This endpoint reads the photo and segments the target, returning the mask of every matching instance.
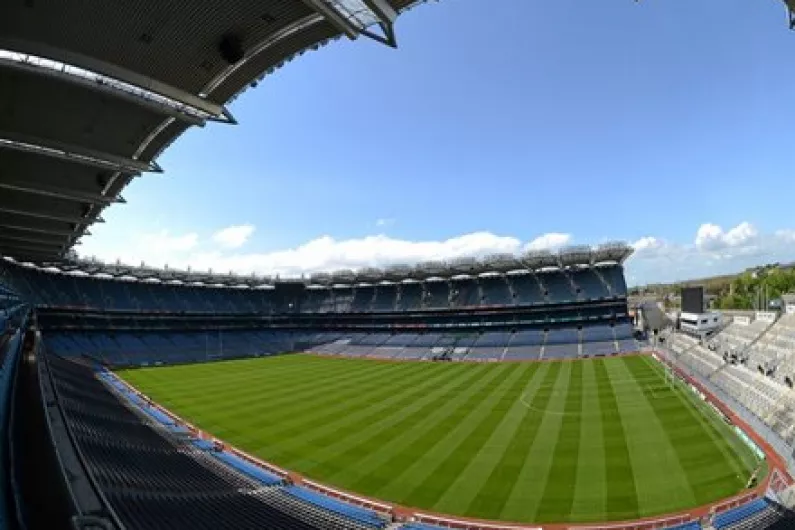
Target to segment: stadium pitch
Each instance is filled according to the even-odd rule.
[[[673,512],[705,504],[742,491],[760,462],[727,425],[683,386],[668,384],[662,366],[647,356],[537,363],[450,363],[390,362],[286,354],[278,357],[122,371],[121,376],[157,402],[210,433],[254,455],[327,484],[410,507],[463,516],[521,522],[587,522],[624,520]]]

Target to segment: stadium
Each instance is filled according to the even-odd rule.
[[[162,172],[158,157],[189,128],[238,123],[227,105],[299,56],[345,37],[397,47],[396,22],[416,2],[409,0],[237,0],[225,3],[200,0],[188,3],[140,2],[136,5],[11,2],[0,6],[0,245],[0,489],[0,529],[338,529],[342,530],[537,529],[795,529],[795,304],[736,316],[706,331],[704,306],[693,309],[692,330],[685,310],[675,330],[655,306],[630,298],[625,267],[634,247],[621,241],[314,273],[300,277],[225,274],[105,262],[79,256],[75,247],[107,209],[125,202],[120,193],[140,174]],[[795,2],[785,0],[791,28],[795,28]],[[165,21],[166,31],[153,31],[152,21]]]

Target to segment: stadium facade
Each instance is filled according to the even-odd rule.
[[[623,243],[534,253],[318,274],[300,279],[245,277],[99,263],[77,259],[74,247],[108,206],[122,202],[123,187],[141,174],[161,172],[157,157],[189,127],[236,123],[227,106],[230,101],[293,58],[339,38],[370,38],[395,47],[397,15],[416,4],[410,0],[197,0],[184,5],[160,2],[98,3],[85,10],[66,3],[6,2],[0,5],[0,99],[11,110],[0,115],[0,255],[11,257],[0,262],[0,448],[3,458],[0,528],[229,528],[350,529],[502,528],[507,526],[415,511],[308,482],[242,453],[177,418],[114,376],[107,368],[196,362],[301,351],[345,356],[438,361],[534,361],[604,357],[644,350],[629,321],[623,263],[632,251]],[[744,494],[709,507],[642,522],[619,523],[616,528],[700,528],[703,520],[718,528],[762,528],[791,524],[784,496],[791,484],[793,425],[792,374],[792,321],[774,319],[765,326],[733,327],[724,342],[702,345],[671,335],[672,350],[656,357],[739,428],[767,458],[772,471]]]

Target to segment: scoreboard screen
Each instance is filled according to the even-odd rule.
[[[704,312],[704,288],[701,286],[697,287],[687,287],[682,289],[681,297],[682,305],[682,312],[687,313],[700,314]]]

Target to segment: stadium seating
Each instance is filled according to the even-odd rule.
[[[577,293],[579,299],[594,300],[608,298],[612,296],[611,292],[605,280],[602,278],[597,269],[589,268],[584,268],[572,272],[572,280],[579,292]]]
[[[361,285],[354,288],[354,293],[350,308],[350,311],[356,313],[361,313],[370,311],[375,295],[375,288],[372,286]]]
[[[538,275],[538,278],[543,286],[545,291],[545,298],[548,303],[567,303],[576,301],[577,297],[572,284],[568,276],[558,272],[546,272]]]
[[[795,518],[792,513],[774,502],[764,498],[760,498],[716,515],[713,519],[712,524],[716,530],[752,530],[774,528],[786,529],[795,527]]]
[[[760,337],[767,329],[771,324],[761,320],[756,320],[748,324],[743,324],[736,322],[731,323],[719,333],[711,339],[710,344],[721,356],[737,359],[745,358],[745,353]]]
[[[404,283],[399,286],[398,291],[399,292],[398,297],[397,309],[400,311],[411,311],[420,309],[422,307],[423,289],[421,284],[417,282],[413,283]]]
[[[354,295],[353,289],[349,287],[335,287],[332,291],[332,295],[334,298],[333,312],[338,313],[347,313],[351,311]]]
[[[579,355],[580,336],[578,330],[573,328],[554,328],[547,332],[542,353],[543,358],[550,359],[558,359],[574,357]]]
[[[114,279],[28,267],[14,266],[12,277],[19,293],[33,305],[47,308],[58,307],[80,308],[107,311],[140,311],[166,313],[282,313],[299,311],[305,313],[387,312],[464,307],[553,304],[626,297],[626,288],[622,267],[621,266],[585,267],[568,271],[547,271],[536,274],[520,273],[506,275],[487,273],[478,278],[458,279],[451,281],[431,280],[423,282],[394,284],[322,287],[317,285],[297,290],[289,300],[277,297],[272,288],[252,288],[188,285],[175,280],[168,283],[155,280]]]
[[[372,312],[392,312],[396,310],[397,298],[397,287],[394,285],[376,285],[376,291],[372,306]]]
[[[795,314],[785,314],[762,334],[755,343],[748,348],[748,365],[784,384],[792,386],[795,369]]]
[[[541,350],[544,340],[544,335],[543,330],[535,329],[530,329],[526,330],[520,330],[513,333],[505,349],[504,360],[536,360],[540,358]]]
[[[45,333],[47,351],[66,357],[84,357],[113,366],[174,364],[267,355],[300,351],[358,357],[365,356],[406,359],[429,359],[443,354],[451,358],[477,361],[492,360],[537,360],[541,358],[573,358],[582,355],[608,355],[618,352],[613,334],[619,329],[631,329],[627,323],[615,326],[595,325],[584,326],[581,332],[575,328],[555,328],[546,333],[540,328],[483,332],[477,333],[462,331],[445,333],[377,332],[335,332],[307,333],[291,331],[236,330],[216,331],[62,331]],[[638,350],[634,339],[622,339],[632,343],[622,351]]]
[[[605,325],[589,325],[582,328],[582,347],[583,355],[608,355],[617,352],[617,346],[613,327]]]
[[[473,279],[462,279],[451,282],[450,306],[454,308],[463,307],[474,307],[480,305],[481,299],[481,286]]]
[[[479,337],[470,348],[467,358],[473,360],[501,360],[512,334],[507,330],[502,332],[486,332]]]
[[[545,303],[545,298],[543,293],[543,289],[535,275],[513,275],[507,276],[508,280],[512,287],[512,290],[515,295],[515,303],[520,306],[528,306]]]
[[[668,338],[668,346],[683,364],[715,384],[737,400],[747,409],[775,432],[788,444],[795,443],[795,399],[790,388],[750,367],[742,363],[722,356],[708,347],[701,344],[698,339],[677,332]]]
[[[445,281],[430,281],[425,284],[425,297],[423,303],[423,308],[432,309],[442,309],[449,308],[450,298],[449,284]]]
[[[492,306],[506,306],[515,304],[513,293],[510,285],[508,279],[502,276],[487,276],[481,278],[479,282],[481,286],[483,297],[481,301],[481,305]]]
[[[122,403],[92,372],[91,368],[51,355],[47,361],[58,392],[58,397],[76,441],[99,486],[127,528],[159,529],[164,528],[238,529],[245,528],[360,530],[385,527],[388,522],[373,512],[328,499],[299,488],[278,486],[270,474],[239,473],[240,463],[228,467],[229,457],[218,457],[178,438],[173,438]]]

